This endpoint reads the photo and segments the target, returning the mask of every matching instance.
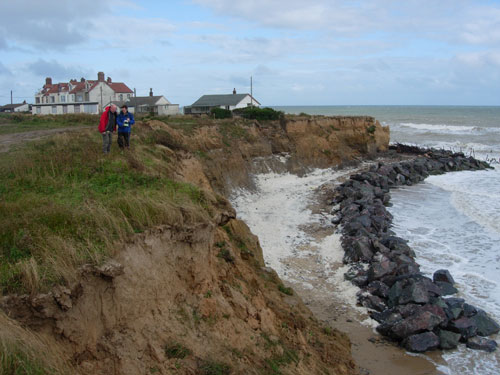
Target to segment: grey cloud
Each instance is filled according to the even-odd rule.
[[[27,70],[34,74],[38,76],[47,77],[51,77],[57,79],[67,80],[72,78],[87,77],[89,76],[90,72],[86,70],[79,67],[68,67],[61,64],[54,60],[49,60],[39,59],[32,63],[27,66]]]
[[[12,74],[12,73],[4,64],[0,62],[0,75],[7,76],[11,76]]]
[[[28,46],[37,49],[63,50],[69,46],[76,45],[85,42],[87,33],[91,28],[92,20],[108,10],[107,1],[89,0],[84,3],[72,1],[47,0],[43,1],[33,0],[20,0],[16,1],[0,1],[0,34],[6,40],[24,47]]]

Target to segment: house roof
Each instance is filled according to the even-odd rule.
[[[164,96],[145,96],[143,97],[139,97],[131,98],[126,102],[127,106],[134,107],[135,105],[140,106],[153,106]]]
[[[10,110],[14,110],[16,108],[20,107],[24,105],[30,105],[27,103],[16,103],[12,104],[8,104],[1,106],[0,107],[0,111]]]
[[[113,82],[109,83],[105,82],[116,92],[121,93],[133,93],[133,91],[125,84],[121,82]]]
[[[196,102],[192,104],[192,107],[201,107],[224,106],[234,106],[241,102],[245,97],[250,96],[247,92],[246,94],[238,94],[216,95],[205,95],[199,98]],[[254,98],[253,100],[260,105],[260,103]]]

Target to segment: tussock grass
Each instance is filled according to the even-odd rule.
[[[51,115],[35,115],[19,113],[2,113],[0,116],[0,135],[37,130],[43,130],[56,128],[77,126],[81,127],[86,126],[97,126],[99,119],[99,115],[81,114]]]
[[[74,374],[75,372],[68,368],[63,355],[58,347],[44,340],[39,336],[22,328],[4,314],[0,312],[0,375],[51,375]]]
[[[134,150],[130,153],[120,153],[114,144],[112,153],[106,156],[101,153],[101,138],[97,132],[85,131],[72,134],[62,134],[5,155],[0,162],[0,289],[3,294],[44,291],[54,284],[68,283],[76,278],[78,267],[85,263],[99,263],[114,253],[116,244],[131,235],[161,224],[183,225],[204,220],[210,212],[210,205],[204,193],[195,186],[170,179],[171,167],[163,151],[158,149],[154,131],[142,128],[132,140]]]

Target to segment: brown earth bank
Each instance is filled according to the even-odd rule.
[[[58,286],[44,294],[2,296],[0,303],[2,309],[0,335],[7,336],[14,331],[14,343],[42,349],[48,363],[69,373],[96,374],[358,374],[359,370],[352,358],[350,341],[346,335],[319,322],[293,291],[285,287],[275,272],[265,266],[259,241],[242,221],[236,219],[234,211],[225,198],[237,187],[252,187],[252,174],[263,168],[274,169],[272,164],[254,162],[278,154],[288,154],[285,170],[299,174],[310,168],[340,165],[387,150],[390,130],[369,117],[288,117],[280,121],[260,123],[240,120],[210,121],[205,119],[190,127],[170,126],[158,120],[136,124],[136,132],[156,130],[156,146],[170,162],[166,167],[177,180],[195,184],[206,191],[213,214],[211,218],[198,219],[187,224],[158,226],[116,245],[115,255],[104,263],[81,267],[77,281]]]

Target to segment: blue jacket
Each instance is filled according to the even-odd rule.
[[[131,127],[135,122],[133,114],[128,112],[124,115],[121,111],[117,117],[116,121],[118,125],[118,132],[126,133],[130,133],[131,131]]]

